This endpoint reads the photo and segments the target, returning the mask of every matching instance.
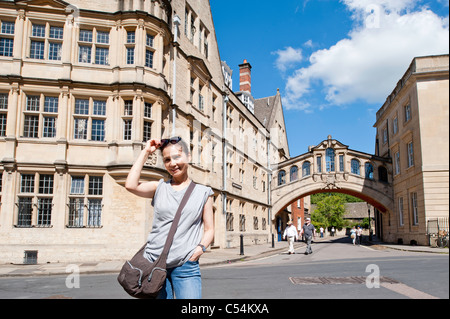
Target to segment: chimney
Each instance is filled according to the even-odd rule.
[[[245,91],[251,93],[251,68],[252,68],[250,64],[247,60],[244,60],[243,64],[239,65],[240,71],[240,92]]]

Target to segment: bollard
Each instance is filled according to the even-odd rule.
[[[272,232],[272,248],[275,248],[274,236],[275,236]]]
[[[240,255],[244,255],[244,236],[242,233],[240,236]]]

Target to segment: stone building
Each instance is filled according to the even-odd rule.
[[[238,245],[240,233],[244,234],[246,244],[267,242],[273,229],[270,204],[271,165],[287,159],[289,155],[280,94],[265,99],[255,99],[251,94],[251,65],[246,61],[239,67],[243,75],[239,92],[234,93],[230,79],[231,69],[220,58],[209,1],[199,0],[108,0],[102,1],[72,0],[68,2],[59,0],[0,1],[0,263],[21,263],[28,257],[37,257],[39,263],[110,260],[125,259],[143,244],[151,227],[153,212],[151,201],[139,198],[127,192],[123,186],[129,171],[147,139],[180,136],[189,143],[192,155],[190,174],[194,181],[210,186],[214,191],[215,247],[229,247]],[[143,180],[168,179],[159,154],[154,154],[143,169]]]
[[[421,245],[426,245],[430,244],[428,225],[430,220],[437,220],[448,230],[449,204],[449,68],[449,54],[445,55],[418,57],[413,60],[409,68],[383,106],[377,113],[377,119],[374,126],[377,130],[376,143],[376,155],[392,158],[393,166],[393,188],[394,210],[386,214],[377,214],[377,223],[382,228],[383,240],[393,242],[402,242],[407,243],[416,242]]]

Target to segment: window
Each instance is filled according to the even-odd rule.
[[[123,119],[123,139],[126,141],[130,141],[132,138],[132,129],[133,109],[133,100],[125,100],[124,103],[124,111],[122,119]]]
[[[85,227],[94,228],[98,228],[102,227],[101,219],[103,207],[102,203],[103,187],[103,176],[85,176],[71,176],[71,180],[68,209],[69,208],[67,227],[72,228],[80,228]]]
[[[74,139],[79,140],[86,140],[104,142],[105,140],[106,103],[104,100],[95,100],[91,98],[84,99],[82,98],[75,99],[74,118]]]
[[[381,166],[379,168],[378,166],[378,171],[379,181],[387,183],[388,181],[388,172],[386,168],[387,167]]]
[[[126,44],[126,64],[131,65],[135,63],[135,46],[136,40],[135,31],[127,31]]]
[[[226,230],[229,231],[234,231],[234,218],[233,213],[229,212],[227,212],[226,217]]]
[[[253,219],[253,229],[255,230],[259,230],[259,221],[258,217],[254,216]]]
[[[147,33],[146,38],[146,42],[145,61],[145,66],[151,68],[155,67],[154,66],[154,51],[155,53],[154,46],[154,36],[150,34]]]
[[[0,137],[6,137],[7,118],[8,104],[8,94],[4,93],[0,93]]]
[[[302,164],[302,177],[310,176],[310,165],[311,165],[309,161],[307,161]]]
[[[413,142],[411,142],[407,144],[408,160],[408,168],[414,166],[414,155]]]
[[[286,172],[283,170],[281,170],[278,174],[278,186],[280,186],[286,184]]]
[[[16,227],[51,227],[51,222],[53,203],[54,176],[49,174],[20,174],[20,183],[18,199],[16,205],[18,209],[17,222]]]
[[[258,168],[257,166],[253,166],[253,187],[254,189],[258,189]]]
[[[204,38],[203,53],[207,60],[209,57],[209,32],[206,30],[204,34]]]
[[[200,91],[199,96],[199,110],[202,112],[204,112],[205,105],[205,101],[204,97],[201,93]]]
[[[352,159],[351,162],[351,173],[353,174],[360,175],[360,162],[356,159]]]
[[[246,231],[246,216],[244,214],[240,214],[239,217],[239,231],[244,232]]]
[[[418,206],[417,193],[413,192],[412,194],[411,192],[411,206],[413,217],[413,225],[417,225],[419,224],[418,213]]]
[[[298,180],[298,168],[297,166],[293,166],[292,168],[291,166],[290,173],[290,180],[291,182],[294,181]]]
[[[388,132],[387,128],[384,128],[383,131],[383,144],[386,144],[388,141]]]
[[[334,149],[330,148],[329,147],[326,151],[326,171],[329,172],[334,172],[335,170],[335,153]]]
[[[234,155],[233,151],[227,151],[227,176],[228,178],[232,178],[233,176],[233,162]]]
[[[91,30],[85,29],[81,29],[79,33],[78,48],[79,49],[78,56],[78,62],[82,63],[102,65],[109,65],[109,51],[110,35],[109,31],[102,30],[98,30],[95,28]]]
[[[33,23],[31,32],[29,57],[32,59],[37,59],[42,60],[47,59],[53,61],[60,61],[62,58],[62,49],[64,29],[62,26],[55,26],[48,23]]]
[[[15,32],[15,24],[14,22],[6,21],[1,21],[0,19],[0,56],[11,57],[13,56],[14,34]]]
[[[239,157],[239,181],[240,183],[244,183],[245,171],[245,159],[243,157]]]
[[[232,107],[228,105],[227,108],[227,128],[231,129],[233,125],[233,109]]]
[[[394,135],[398,133],[398,117],[395,117],[393,121],[393,133]]]
[[[322,156],[317,156],[316,160],[317,166],[317,172],[320,173],[322,172]]]
[[[400,153],[398,152],[397,151],[394,155],[394,161],[395,171],[395,175],[401,174],[400,173]]]
[[[344,155],[339,155],[339,170],[340,172],[344,172],[345,171],[344,160]]]
[[[410,103],[408,104],[404,107],[405,120],[405,124],[406,123],[411,119],[411,104]]]
[[[190,32],[190,40],[193,44],[194,42],[194,40],[196,32],[195,21],[196,19],[194,15],[192,14],[191,13],[191,17]]]
[[[399,224],[400,226],[404,226],[404,220],[403,211],[404,207],[403,206],[403,197],[399,197],[398,200],[398,210],[399,220]]]
[[[374,170],[373,165],[370,163],[366,163],[365,166],[365,178],[368,179],[374,179],[374,174],[373,176]]]
[[[147,142],[147,141],[151,140],[152,133],[151,132],[153,120],[152,122],[152,103],[146,102],[144,102],[144,113],[143,132],[143,142]]]
[[[32,138],[56,138],[56,125],[58,114],[59,98],[55,96],[46,96],[42,95],[26,95],[26,103],[24,113],[23,137]]]

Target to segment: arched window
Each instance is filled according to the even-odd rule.
[[[326,151],[326,171],[329,172],[334,172],[335,170],[335,153],[334,149],[330,148],[329,147]]]
[[[298,180],[298,168],[297,166],[293,166],[292,168],[291,166],[290,173],[290,180],[291,182],[294,181]]]
[[[360,164],[359,160],[355,159],[352,159],[351,162],[351,173],[353,174],[360,175]]]
[[[378,168],[379,181],[382,182],[386,182],[387,184],[388,180],[388,173],[386,168],[382,166]]]
[[[366,163],[365,166],[365,178],[368,179],[373,179],[374,177],[373,173],[374,171],[373,165],[370,163]]]
[[[283,170],[281,170],[278,175],[278,186],[280,186],[286,184],[286,172]]]
[[[302,177],[310,176],[310,165],[311,165],[309,161],[307,161],[303,163],[302,168]]]

